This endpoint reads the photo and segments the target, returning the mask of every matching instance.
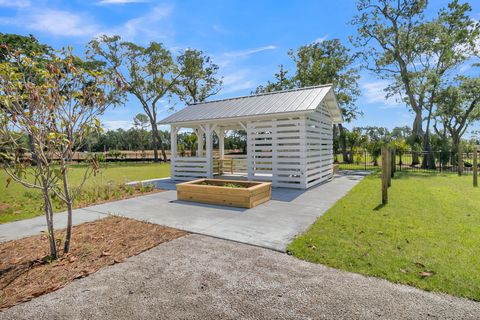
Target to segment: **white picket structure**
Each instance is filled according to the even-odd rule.
[[[223,140],[225,132],[229,130],[245,130],[247,134],[247,162],[248,180],[272,181],[272,186],[302,189],[309,188],[331,178],[333,174],[333,124],[341,122],[341,113],[330,85],[289,91],[209,102],[188,107],[183,111],[173,115],[160,123],[171,124],[172,159],[171,177],[176,180],[191,180],[199,178],[213,178],[213,134],[219,139],[219,151],[220,159],[224,159],[224,145]],[[179,128],[192,128],[199,138],[198,157],[179,157],[177,151],[177,135]],[[262,109],[263,114],[254,108]],[[206,145],[203,153],[203,141]]]

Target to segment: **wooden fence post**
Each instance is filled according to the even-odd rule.
[[[388,203],[388,182],[389,176],[388,163],[389,165],[388,158],[388,148],[385,146],[383,146],[381,151],[382,159],[382,176],[381,174],[382,180],[382,204],[385,205]]]
[[[394,174],[396,170],[396,158],[395,158],[396,156],[395,149],[392,148],[391,151],[391,178],[395,177],[394,176]]]
[[[473,160],[473,185],[474,187],[478,187],[478,155],[479,147],[477,146],[474,147]]]
[[[387,167],[387,182],[389,188],[391,185],[392,170],[391,163],[391,155],[390,148],[386,147],[387,161],[386,165]]]

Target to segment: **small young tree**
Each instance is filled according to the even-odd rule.
[[[40,190],[44,200],[44,211],[46,219],[50,249],[50,254],[53,258],[57,258],[57,247],[53,224],[53,209],[51,195],[53,187],[58,183],[60,176],[57,170],[50,164],[51,152],[55,147],[49,131],[51,112],[50,108],[52,98],[48,93],[50,85],[46,82],[35,82],[25,81],[27,72],[32,75],[36,73],[39,77],[49,72],[39,68],[32,60],[16,51],[12,60],[26,68],[21,71],[10,62],[0,62],[0,97],[1,101],[0,116],[0,158],[3,168],[9,176],[7,186],[12,179],[26,187]],[[30,148],[34,161],[32,166],[28,165],[31,159],[25,159],[21,156],[24,152],[25,147],[21,138],[23,134],[29,136]]]
[[[1,103],[3,107],[0,112],[0,138],[5,151],[1,154],[5,170],[12,179],[27,187],[40,189],[44,197],[45,212],[49,234],[51,256],[55,258],[59,255],[54,234],[53,212],[51,198],[53,194],[64,202],[67,208],[68,218],[66,235],[63,253],[69,253],[71,238],[73,203],[81,188],[96,164],[93,158],[93,166],[86,170],[80,185],[74,188],[70,184],[68,178],[68,166],[75,151],[82,146],[91,132],[100,130],[100,123],[97,117],[110,105],[116,103],[117,91],[113,88],[98,64],[87,63],[72,54],[71,49],[52,55],[51,61],[44,66],[18,51],[11,53],[11,59],[16,60],[16,64],[4,63],[0,64]],[[31,166],[17,156],[22,147],[18,138],[22,134],[28,134],[32,140],[32,152],[35,156],[36,162]],[[42,81],[31,81],[32,77],[26,77],[27,73],[36,75]]]

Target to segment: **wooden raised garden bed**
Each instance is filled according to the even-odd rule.
[[[177,193],[177,199],[180,200],[204,203],[230,206],[246,208],[252,208],[271,199],[271,183],[267,182],[242,181],[213,179],[201,179],[182,183],[176,185]]]

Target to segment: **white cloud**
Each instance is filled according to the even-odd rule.
[[[239,91],[249,89],[253,89],[256,85],[255,81],[252,80],[252,71],[245,69],[243,70],[239,70],[232,73],[228,74],[223,77],[223,87],[220,93],[223,94],[229,93],[233,93]]]
[[[31,3],[30,2],[29,0],[0,0],[0,7],[5,7],[20,8],[24,8],[29,7]]]
[[[97,3],[101,5],[116,4],[122,4],[139,3],[144,3],[149,1],[147,0],[102,0]]]
[[[33,31],[46,33],[55,36],[78,37],[86,37],[90,38],[104,34],[111,35],[117,34],[126,40],[134,40],[138,42],[148,39],[149,41],[161,39],[166,39],[173,36],[172,28],[165,22],[172,11],[172,7],[168,5],[159,5],[149,10],[147,14],[131,19],[120,25],[112,27],[106,27],[95,22],[90,14],[79,12],[80,13],[68,11],[44,8],[28,8],[25,10],[19,10],[16,16],[10,17],[0,17],[0,25],[11,25],[23,28],[28,31]],[[131,0],[106,0],[109,1],[133,1]]]
[[[90,20],[88,16],[81,14],[76,14],[68,11],[48,9],[40,9],[28,10],[25,11],[21,9],[15,17],[0,17],[0,25],[12,25],[35,31],[47,33],[56,36],[94,36],[98,31],[98,26],[92,22]]]
[[[97,35],[103,34],[112,35],[117,34],[126,40],[142,41],[140,38],[150,40],[148,41],[158,40],[158,38],[164,39],[173,36],[173,31],[167,23],[167,19],[171,14],[173,10],[173,7],[169,5],[159,5],[150,10],[146,15],[140,16],[126,21],[123,25],[99,32]]]
[[[107,130],[111,130],[122,129],[127,130],[133,126],[133,124],[131,121],[123,120],[110,120],[106,121],[103,121],[102,124],[103,128]]]
[[[328,35],[325,35],[325,36],[317,38],[318,39],[316,39],[311,43],[320,43],[328,39]]]
[[[256,48],[238,51],[229,52],[225,53],[225,56],[230,57],[243,57],[248,56],[265,51],[272,50],[276,49],[277,47],[273,45],[266,45],[268,46],[264,46]]]
[[[380,80],[381,81],[376,81],[366,82],[361,84],[363,95],[368,103],[384,104],[379,109],[389,109],[403,107],[403,105],[399,96],[397,96],[386,98],[386,94],[385,89],[388,85],[388,82]]]
[[[216,64],[223,68],[229,66],[233,63],[238,62],[239,59],[243,59],[253,55],[259,53],[271,50],[275,50],[277,47],[274,45],[268,45],[264,46],[255,48],[236,51],[232,51],[223,53],[218,55],[214,55],[213,58]]]
[[[92,36],[98,32],[98,26],[89,21],[88,17],[84,15],[72,13],[68,11],[46,9],[32,14],[25,25],[27,28],[51,34],[57,36]]]

